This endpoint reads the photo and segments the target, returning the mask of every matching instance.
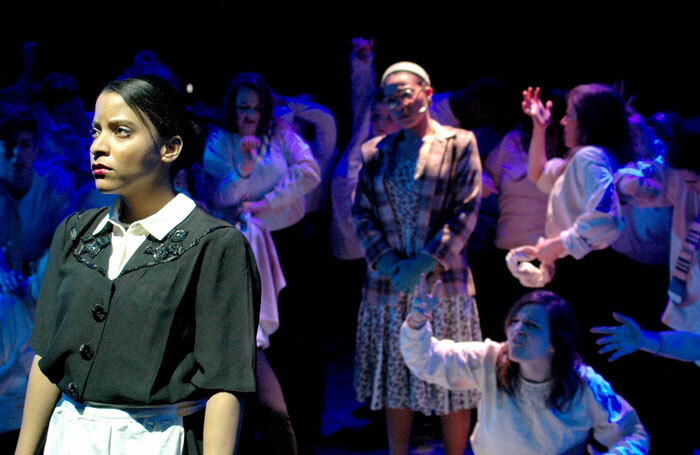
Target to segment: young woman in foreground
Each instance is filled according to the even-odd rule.
[[[172,177],[180,169],[196,161],[202,152],[197,130],[176,91],[162,79],[146,77],[110,82],[96,101],[90,161],[98,191],[121,195],[114,207],[77,212],[62,223],[55,234],[37,308],[35,328],[29,345],[37,352],[30,376],[17,454],[34,453],[48,427],[45,454],[97,453],[230,454],[235,450],[242,394],[255,391],[255,328],[260,292],[257,269],[250,247],[237,229],[204,213],[187,197],[173,191]]]
[[[478,421],[471,438],[475,455],[517,454],[527,455],[600,453],[589,445],[589,431],[597,442],[607,447],[606,454],[646,454],[648,450],[648,436],[636,413],[624,399],[613,392],[608,383],[592,369],[581,362],[575,348],[575,318],[573,310],[563,299],[548,291],[537,291],[526,294],[513,305],[505,321],[507,340],[504,344],[491,341],[457,343],[451,340],[438,340],[432,337],[431,325],[427,323],[440,291],[441,283],[436,283],[431,294],[427,294],[428,283],[422,278],[420,293],[416,290],[411,311],[401,331],[401,350],[408,367],[421,379],[454,390],[477,387],[483,395],[478,410]]]

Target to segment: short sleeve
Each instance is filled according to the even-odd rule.
[[[261,297],[260,279],[252,250],[242,233],[234,228],[224,228],[217,239],[207,245],[201,261],[201,270],[195,302],[195,340],[194,353],[198,368],[191,381],[198,388],[212,390],[224,390],[234,392],[255,392],[255,377],[256,329]]]
[[[68,233],[68,226],[74,224],[75,214],[61,222],[56,230],[52,240],[37,303],[34,326],[29,345],[38,355],[43,357],[48,350],[52,341],[59,307],[57,300],[58,291],[60,284],[59,268],[67,256],[70,248]]]

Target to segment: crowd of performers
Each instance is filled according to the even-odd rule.
[[[378,80],[373,67],[372,40],[354,39],[351,56],[352,135],[339,154],[335,117],[309,96],[281,97],[256,73],[235,74],[219,107],[185,104],[181,81],[151,50],[138,53],[132,66],[99,93],[92,112],[85,111],[75,78],[56,73],[34,81],[36,45],[25,43],[25,69],[16,84],[0,90],[0,385],[0,453],[130,453],[315,453],[319,444],[329,336],[355,340],[354,392],[372,410],[384,410],[389,454],[407,454],[414,413],[440,415],[446,454],[463,454],[470,438],[474,454],[692,453],[698,442],[700,339],[700,273],[696,259],[700,237],[700,121],[665,111],[644,118],[623,98],[621,87],[592,83],[565,90],[528,88],[522,91],[519,127],[510,121],[504,101],[514,98],[497,79],[484,79],[462,90],[435,94],[429,73],[418,64],[404,61],[389,66]],[[473,408],[478,418],[469,438]]]

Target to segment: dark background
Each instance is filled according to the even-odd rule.
[[[559,6],[517,10],[496,2],[455,6],[430,1],[421,5],[360,2],[335,6],[283,2],[232,3],[225,6],[208,6],[205,1],[189,5],[188,9],[102,2],[71,9],[16,6],[5,12],[0,37],[0,84],[13,84],[22,68],[22,42],[33,39],[39,48],[36,78],[56,71],[70,73],[78,79],[86,109],[91,110],[96,95],[105,83],[120,75],[140,49],[152,49],[188,83],[195,85],[191,99],[219,105],[231,76],[240,71],[258,71],[279,94],[315,93],[335,114],[338,121],[340,147],[349,136],[349,43],[354,36],[375,37],[375,68],[379,74],[390,64],[399,60],[413,60],[427,68],[437,92],[460,89],[486,75],[506,80],[515,110],[519,107],[520,91],[528,85],[568,89],[577,84],[595,81],[609,83],[625,79],[626,95],[636,95],[634,105],[644,116],[660,109],[672,109],[687,117],[699,115],[697,90],[698,72],[698,40],[693,13],[659,1],[651,11],[636,5],[620,6],[567,3]]]

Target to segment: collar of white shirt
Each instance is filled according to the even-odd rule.
[[[147,218],[131,223],[130,227],[135,228],[139,226],[151,235],[161,241],[171,230],[185,219],[194,209],[196,205],[192,199],[182,193],[179,193],[157,212]],[[121,202],[121,198],[115,202],[110,211],[98,224],[93,232],[94,235],[100,232],[107,223],[111,223],[124,235],[126,231],[125,224],[119,221]]]

